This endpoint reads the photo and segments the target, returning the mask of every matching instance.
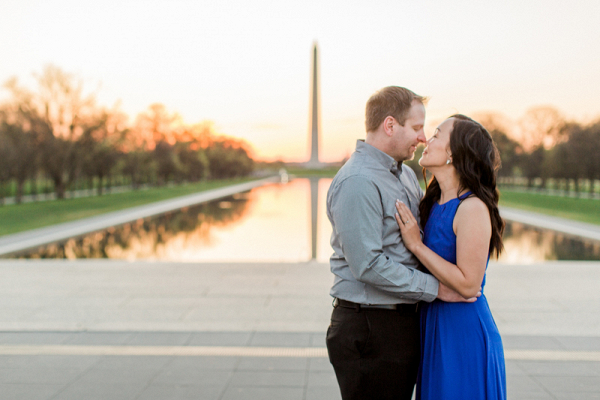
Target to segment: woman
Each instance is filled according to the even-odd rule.
[[[417,256],[426,269],[440,281],[466,298],[475,297],[485,284],[485,273],[490,254],[499,255],[503,248],[502,235],[504,224],[498,212],[498,192],[496,188],[496,172],[499,166],[499,155],[491,136],[480,124],[463,115],[454,115],[439,125],[424,151],[419,164],[433,174],[419,207],[421,221],[424,227],[424,242],[422,242],[417,221],[405,205],[398,201],[396,218],[406,247]],[[447,303],[439,300],[423,305],[421,312],[421,363],[417,385],[417,400],[450,399],[506,399],[506,386],[503,347],[499,333],[491,314],[485,295],[482,294],[474,303]]]

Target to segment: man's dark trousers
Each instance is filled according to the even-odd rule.
[[[403,305],[397,310],[357,307],[337,306],[333,311],[326,339],[329,358],[334,368],[343,400],[374,399],[380,400],[391,399],[396,400],[411,399],[418,372],[420,357],[419,317],[415,305]]]

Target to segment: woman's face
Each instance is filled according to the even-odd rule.
[[[449,141],[455,118],[449,118],[441,123],[436,129],[433,136],[427,141],[427,145],[419,162],[420,165],[425,168],[438,167],[447,165],[447,160],[450,159]]]

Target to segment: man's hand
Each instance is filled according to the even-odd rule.
[[[463,297],[458,293],[452,289],[446,286],[440,281],[439,286],[437,299],[447,302],[466,302],[470,303],[475,302],[477,298],[481,296],[481,291],[474,297],[467,299]]]

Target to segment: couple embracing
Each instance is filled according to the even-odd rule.
[[[424,135],[425,99],[405,88],[391,86],[380,90],[369,99],[366,108],[366,140],[357,142],[356,150],[334,178],[327,195],[327,212],[333,228],[331,242],[334,252],[329,262],[335,281],[330,293],[335,299],[326,341],[330,360],[334,368],[343,399],[410,399],[416,383],[416,400],[488,399],[506,399],[505,369],[502,342],[483,291],[489,255],[498,255],[502,249],[503,222],[499,215],[496,175],[500,160],[496,147],[489,133],[478,123],[462,115],[453,115],[441,123],[428,141]],[[419,164],[433,175],[424,194],[414,172],[402,162],[412,159],[419,143],[427,143]]]

